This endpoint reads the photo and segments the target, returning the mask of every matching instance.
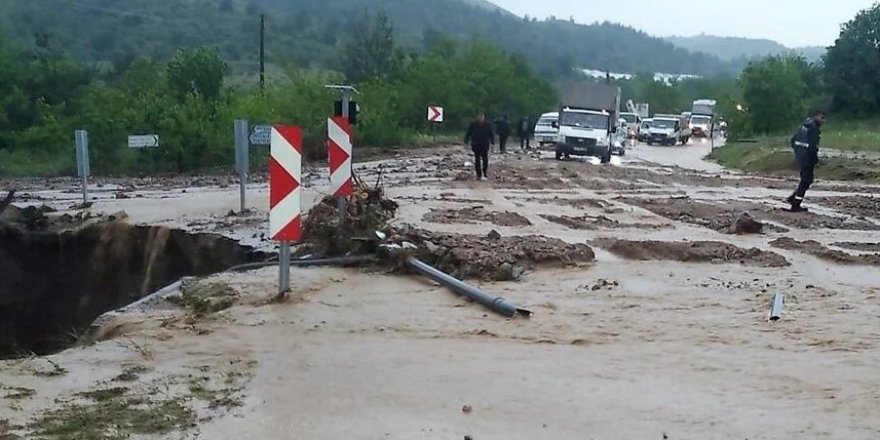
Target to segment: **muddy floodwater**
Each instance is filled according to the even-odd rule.
[[[733,173],[702,160],[710,145],[696,144],[686,147],[634,147],[612,165],[554,161],[551,152],[493,157],[487,181],[471,179],[469,157],[459,148],[424,151],[354,166],[360,178],[372,185],[378,180],[399,205],[392,226],[411,225],[416,245],[442,248],[467,281],[534,311],[532,319],[506,319],[417,276],[378,267],[292,269],[292,291],[284,302],[275,302],[277,267],[213,276],[186,284],[170,297],[104,321],[92,343],[49,356],[0,361],[0,438],[77,438],[55,434],[78,420],[73,414],[92,414],[82,429],[106,439],[112,433],[161,439],[665,439],[880,439],[880,217],[880,187],[822,181],[806,198],[810,213],[794,214],[782,210],[795,181]],[[224,181],[155,181],[108,179],[91,189],[97,198],[91,212],[126,212],[128,224],[217,233],[267,252],[275,249],[266,238],[267,185],[257,180],[248,187],[248,212],[236,215],[238,190]],[[61,181],[54,189],[21,183],[25,203],[49,204],[65,214],[78,196]],[[305,210],[328,192],[326,169],[306,169]],[[517,268],[515,282],[483,273],[503,263]],[[777,292],[786,298],[781,320],[768,321],[772,298]]]

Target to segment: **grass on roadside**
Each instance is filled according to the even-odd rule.
[[[830,122],[823,128],[822,143],[822,148],[849,151],[857,151],[880,152],[880,119],[874,119],[855,121],[843,121],[837,122],[832,118]]]
[[[791,149],[788,145],[788,139],[781,137],[771,137],[760,139],[754,143],[732,143],[713,151],[709,158],[728,168],[774,175],[787,176],[797,176],[798,170]],[[818,178],[826,180],[861,181],[872,183],[880,183],[880,162],[844,157],[823,157],[816,171]]]

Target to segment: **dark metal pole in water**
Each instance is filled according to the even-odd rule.
[[[531,311],[520,307],[508,301],[501,297],[494,297],[484,291],[463,282],[413,257],[407,258],[407,265],[413,270],[440,283],[458,293],[469,298],[494,311],[505,316],[512,317],[517,315],[528,317],[532,315]]]
[[[784,294],[780,293],[776,293],[774,296],[773,301],[770,312],[770,321],[778,321],[781,317],[783,311],[784,301]]]
[[[290,289],[290,243],[281,243],[279,255],[279,285],[278,296],[283,297]]]

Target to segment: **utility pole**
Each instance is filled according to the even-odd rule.
[[[262,94],[264,92],[265,82],[265,14],[261,12],[260,19],[260,90]]]

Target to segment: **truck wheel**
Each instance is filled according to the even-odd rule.
[[[653,146],[653,142],[649,140],[648,142],[647,140],[647,145],[649,146]]]

